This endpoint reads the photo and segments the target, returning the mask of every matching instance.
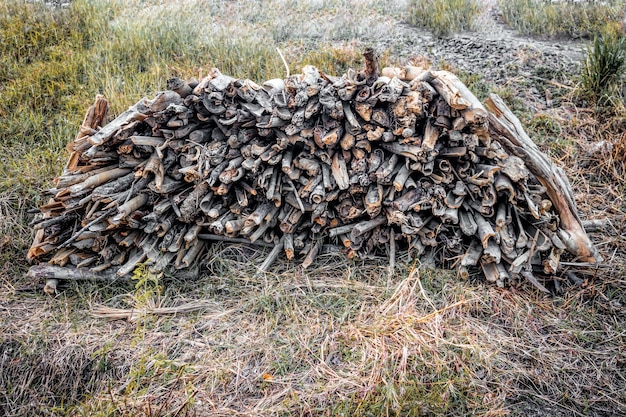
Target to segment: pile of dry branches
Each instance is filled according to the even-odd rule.
[[[500,285],[521,277],[541,286],[535,275],[554,275],[564,250],[586,261],[598,261],[598,255],[581,226],[565,175],[543,155],[526,135],[517,119],[497,96],[490,96],[487,110],[452,73],[411,67],[384,69],[380,75],[372,50],[367,50],[364,70],[339,77],[324,74],[310,65],[300,74],[271,80],[259,85],[247,79],[235,79],[214,70],[202,81],[173,78],[153,100],[143,99],[106,125],[107,102],[100,96],[90,109],[75,141],[67,146],[72,155],[34,226],[37,232],[27,257],[38,264],[29,271],[34,278],[47,278],[51,287],[61,278],[125,277],[142,261],[153,271],[189,268],[201,259],[210,241],[221,240],[274,246],[262,269],[266,269],[282,252],[287,259],[300,258],[305,269],[327,245],[339,247],[350,257],[395,256],[396,247],[419,255],[434,250],[443,265],[456,266],[464,278],[474,270]]]

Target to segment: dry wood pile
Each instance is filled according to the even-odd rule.
[[[367,50],[364,69],[338,77],[325,74],[308,65],[301,74],[271,80],[259,85],[247,79],[234,79],[215,70],[200,82],[173,78],[153,100],[143,99],[106,125],[107,102],[100,96],[90,109],[75,141],[68,145],[71,156],[34,225],[36,235],[27,257],[38,265],[31,267],[30,276],[47,279],[50,288],[60,279],[125,277],[142,261],[153,271],[189,268],[202,259],[210,241],[221,240],[274,246],[262,269],[266,269],[277,256],[301,259],[305,269],[328,243],[342,248],[348,257],[395,256],[396,247],[419,255],[432,250],[442,265],[457,267],[461,277],[480,270],[488,281],[504,284],[509,280],[526,279],[541,287],[536,275],[554,275],[564,250],[585,261],[599,261],[598,255],[581,226],[566,177],[532,144],[517,119],[495,95],[489,99],[489,113],[453,73],[415,68],[385,68],[380,75],[372,50]]]

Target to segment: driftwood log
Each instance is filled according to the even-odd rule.
[[[35,236],[27,258],[34,263],[30,277],[47,280],[47,289],[53,291],[59,279],[111,279],[127,277],[139,263],[146,263],[151,271],[188,270],[201,262],[211,241],[226,241],[274,247],[260,270],[266,270],[276,258],[301,259],[304,269],[329,245],[336,245],[349,257],[390,256],[391,266],[397,250],[409,250],[415,257],[431,251],[442,266],[457,268],[461,277],[482,273],[488,281],[503,285],[511,281],[526,280],[545,291],[542,279],[556,275],[563,253],[588,262],[600,262],[599,256],[583,229],[566,176],[532,143],[518,120],[496,95],[487,100],[488,111],[453,73],[412,67],[383,69],[380,75],[373,51],[366,51],[364,70],[336,77],[306,65],[301,74],[257,84],[251,80],[231,78],[215,69],[201,81],[172,78],[154,99],[143,99],[105,125],[107,102],[100,95],[88,112],[75,140],[69,144],[70,158],[34,224]]]

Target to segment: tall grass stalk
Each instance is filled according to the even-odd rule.
[[[409,8],[408,19],[410,23],[427,28],[437,37],[447,36],[455,32],[474,29],[474,19],[481,13],[482,9],[481,3],[476,0],[412,0]]]
[[[598,104],[608,103],[617,100],[624,100],[624,87],[623,83],[625,79],[624,74],[626,70],[626,37],[616,32],[608,32],[601,35],[595,36],[591,45],[587,48],[581,73],[581,85],[583,94]]]
[[[590,1],[517,0],[498,0],[499,7],[507,24],[524,34],[553,37],[580,38],[591,38],[596,34],[600,33],[609,22],[617,23],[622,17],[623,9],[626,2],[622,0]]]

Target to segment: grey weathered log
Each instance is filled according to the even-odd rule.
[[[335,153],[332,163],[331,167],[331,171],[334,179],[337,185],[340,190],[345,190],[349,188],[349,176],[347,171],[347,167],[345,161],[340,153]]]
[[[500,278],[500,274],[498,270],[496,262],[489,262],[481,258],[480,265],[484,275],[488,282],[493,282],[493,283],[497,282]]]
[[[183,222],[187,223],[191,223],[200,209],[200,205],[204,198],[209,192],[209,188],[208,184],[204,180],[194,187],[193,191],[187,196],[183,202],[179,207],[180,213],[179,219]]]
[[[319,240],[314,243],[313,244],[310,249],[302,263],[302,269],[307,269],[313,262],[316,258],[320,251],[321,244]]]
[[[268,247],[273,247],[276,245],[271,244],[261,241],[252,242],[248,239],[242,238],[233,238],[225,236],[205,233],[200,233],[197,237],[198,239],[203,240],[228,243],[237,244],[246,244],[255,246]]]
[[[288,260],[292,260],[294,258],[295,254],[294,243],[293,234],[289,233],[283,235],[283,239],[285,255]]]
[[[571,187],[563,170],[553,164],[546,155],[542,153],[525,132],[519,119],[513,114],[500,97],[494,94],[490,94],[485,106],[490,110],[489,119],[489,130],[506,151],[522,159],[528,168],[547,189],[547,193],[560,216],[564,231],[563,238],[569,252],[588,262],[602,262],[602,258],[584,230],[575,203]]]
[[[386,223],[387,221],[386,217],[382,216],[377,217],[377,218],[367,221],[362,222],[355,225],[350,233],[351,238],[354,239],[373,229]]]
[[[116,270],[110,269],[106,272],[94,272],[88,268],[61,267],[48,264],[38,264],[30,267],[27,276],[34,279],[39,280],[45,279],[70,280],[110,281],[127,281],[131,279],[130,275],[121,276],[116,274]]]
[[[477,226],[477,230],[476,234],[482,244],[483,248],[487,248],[489,244],[490,240],[496,236],[496,234],[493,228],[490,223],[487,219],[480,215],[473,216]]]
[[[70,186],[69,191],[71,196],[80,196],[90,191],[94,188],[109,181],[111,181],[123,176],[131,172],[131,169],[127,168],[111,168],[96,175],[90,176],[83,182]]]

